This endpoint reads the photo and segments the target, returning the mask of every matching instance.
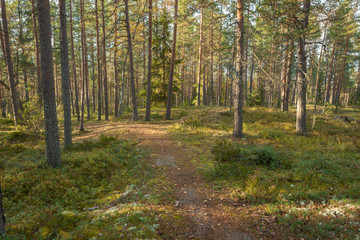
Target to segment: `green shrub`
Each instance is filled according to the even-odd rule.
[[[255,165],[265,166],[273,168],[276,168],[280,166],[281,164],[278,157],[276,152],[270,147],[258,147],[253,150],[256,156],[254,160]]]
[[[252,107],[257,106],[261,106],[262,100],[261,91],[255,90],[257,91],[253,91],[253,92],[248,94],[247,99],[247,106]]]
[[[22,113],[24,120],[25,124],[28,128],[31,131],[36,132],[38,133],[43,131],[44,129],[44,120],[43,107],[41,103],[38,98],[32,98],[32,99],[24,104],[23,112]]]
[[[292,164],[288,161],[285,161],[284,157],[282,156],[271,147],[269,146],[248,146],[230,141],[223,140],[217,141],[215,147],[211,150],[214,155],[216,163],[236,162],[240,162],[246,165],[253,165],[266,167],[271,169],[284,168],[290,168]]]

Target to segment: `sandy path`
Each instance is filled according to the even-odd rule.
[[[140,144],[150,149],[152,153],[152,162],[154,166],[160,169],[175,188],[176,193],[174,205],[174,211],[180,212],[187,220],[187,224],[181,229],[176,229],[170,224],[166,226],[161,226],[162,232],[164,239],[174,238],[167,236],[167,231],[175,232],[177,239],[227,239],[232,240],[255,239],[248,231],[246,222],[250,219],[239,219],[239,214],[234,214],[234,211],[241,212],[241,207],[234,202],[218,199],[218,194],[213,190],[209,188],[204,180],[196,170],[196,168],[191,162],[192,158],[187,149],[178,143],[171,140],[167,130],[170,125],[162,124],[151,124],[127,122],[118,122],[120,123],[98,124],[87,125],[88,133],[77,139],[83,139],[97,137],[102,134],[111,135],[115,135],[121,138],[135,140],[140,142]]]

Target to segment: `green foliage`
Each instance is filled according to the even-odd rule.
[[[168,90],[169,74],[171,62],[171,53],[172,49],[170,35],[171,37],[170,29],[171,31],[170,25],[172,21],[171,17],[168,11],[164,8],[158,13],[158,17],[154,19],[153,24],[154,31],[153,38],[153,47],[152,52],[153,52],[152,75],[152,102],[158,105],[166,103]],[[175,74],[174,78],[173,91],[175,92],[179,92],[179,84],[177,75]],[[179,64],[180,62],[176,60],[175,65]],[[145,96],[145,92],[143,92],[143,96]]]
[[[262,103],[262,99],[261,90],[256,90],[251,93],[248,93],[247,98],[247,103],[246,101],[247,106],[252,107],[257,106],[261,106]]]
[[[2,118],[0,118],[0,131],[6,131],[11,130],[14,125],[14,121],[10,119]]]
[[[23,110],[22,114],[24,119],[25,124],[28,128],[31,131],[39,133],[43,131],[44,129],[44,118],[43,107],[41,103],[38,98],[32,98],[32,99],[24,104]]]
[[[219,163],[230,162],[241,162],[247,165],[251,165],[262,166],[267,167],[271,169],[284,168],[290,167],[290,163],[287,163],[281,158],[279,153],[275,151],[272,147],[268,146],[248,146],[231,141],[221,140],[216,142],[216,144],[212,151],[215,157],[215,161]]]
[[[247,202],[256,205],[256,209],[275,219],[273,223],[291,236],[301,239],[326,238],[330,235],[340,239],[355,239],[359,232],[354,219],[359,219],[360,179],[359,173],[360,145],[360,136],[359,125],[355,123],[346,124],[342,121],[334,120],[332,111],[318,115],[315,128],[310,130],[308,137],[300,137],[295,134],[295,114],[293,109],[286,113],[276,110],[259,107],[255,108],[245,108],[244,121],[244,131],[245,137],[241,139],[232,139],[232,115],[228,115],[228,108],[210,108],[188,109],[189,113],[187,117],[173,128],[173,137],[178,141],[188,146],[194,154],[194,162],[207,180],[218,190],[221,197],[227,198],[231,197],[234,201]],[[358,119],[360,114],[357,108],[342,108],[339,114]]]
[[[2,180],[4,199],[4,206],[6,210],[8,226],[8,239],[92,239],[96,238],[113,239],[120,237],[124,239],[139,238],[158,238],[157,233],[156,214],[141,203],[145,198],[143,194],[146,182],[151,179],[152,171],[143,160],[147,153],[135,147],[133,143],[118,140],[113,137],[101,136],[99,140],[92,140],[79,143],[68,149],[62,154],[63,166],[59,169],[50,169],[46,166],[44,157],[31,160],[36,163],[28,166],[28,161],[23,160],[15,165],[11,163],[21,159],[16,159],[3,163],[4,170]],[[24,159],[33,157],[30,155],[22,155]],[[127,197],[131,195],[132,202],[128,202]],[[20,168],[18,164],[27,165]]]

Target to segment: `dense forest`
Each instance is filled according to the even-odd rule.
[[[360,45],[358,0],[230,0],[140,0],[136,1],[122,0],[1,0],[0,50],[0,156],[3,193],[0,186],[0,232],[5,238],[13,236],[17,239],[103,239],[133,239],[137,238],[190,239],[252,239],[263,238],[295,239],[299,237],[349,239],[359,237],[360,197],[359,161]],[[123,227],[119,235],[99,223],[89,222],[89,213],[74,213],[96,202],[96,211],[118,206],[111,201],[110,205],[99,201],[113,191],[131,192],[132,197],[120,196],[117,201],[122,204],[137,200],[146,205],[129,187],[143,183],[148,187],[160,186],[153,192],[164,190],[175,203],[172,210],[156,209],[156,211],[171,211],[174,216],[154,217],[160,214],[153,209],[134,224],[139,229],[131,234]],[[249,209],[257,204],[267,211],[269,201],[278,208],[267,215],[281,214],[267,221],[269,232],[261,232],[264,224],[249,226],[250,219],[210,217],[214,223],[228,222],[223,233],[199,216],[224,212],[215,200],[213,211],[201,209],[208,204],[206,199],[219,187],[225,197]],[[306,201],[323,203],[337,197],[354,203],[352,218],[336,212],[337,222],[330,222],[328,227],[312,227],[317,218],[308,213],[296,214],[287,219],[291,211],[282,205],[285,201],[303,207]],[[198,215],[174,217],[179,206],[185,211],[196,201],[177,200],[180,193],[173,189],[179,181],[199,182],[195,192],[205,188],[207,193],[198,197],[195,209]],[[20,225],[21,206],[31,201],[51,206],[48,214],[36,216],[31,224]],[[238,238],[229,237],[235,229],[233,222],[247,222]],[[182,169],[188,177],[171,177],[172,165]],[[151,153],[160,157],[152,160],[155,167],[145,161],[149,156],[145,149],[163,149]],[[72,199],[81,198],[81,186],[74,182],[77,174],[87,190],[83,194],[84,202]],[[36,185],[24,186],[38,180],[53,190],[36,190]],[[165,167],[165,177],[153,177],[149,172]],[[152,141],[151,132],[162,141],[168,142],[165,148]],[[205,221],[212,229],[199,233],[199,223]],[[57,191],[77,188],[72,197]],[[121,220],[118,225],[131,225],[131,219]],[[157,196],[152,202],[166,202],[165,197]],[[174,159],[198,159],[193,163]],[[43,199],[45,194],[50,194],[50,203]],[[150,178],[160,182],[147,185]],[[129,181],[138,172],[144,175]],[[112,134],[111,126],[121,132]],[[43,179],[47,169],[52,173]],[[293,185],[298,183],[302,186],[295,190]],[[184,232],[175,229],[185,225]],[[9,208],[10,222],[5,217]],[[295,192],[285,197],[287,190]],[[184,149],[175,146],[178,141]],[[57,181],[62,190],[55,188]],[[32,190],[41,195],[31,195]]]

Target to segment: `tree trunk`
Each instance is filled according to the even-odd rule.
[[[28,76],[27,71],[24,70],[23,72],[24,76],[24,80],[25,94],[25,98],[26,102],[29,102],[29,92],[28,87],[29,89],[28,82]]]
[[[176,50],[177,30],[177,18],[178,4],[178,0],[175,0],[175,3],[174,20],[173,38],[172,51],[171,62],[169,78],[168,93],[167,103],[166,120],[170,120],[171,118],[172,95],[173,81],[174,70],[175,66]]]
[[[290,48],[291,46],[290,50],[288,62],[287,71],[287,88],[285,93],[284,106],[284,111],[288,111],[289,107],[289,97],[290,93],[291,79],[292,75],[293,61],[293,50],[294,48],[293,41],[291,41]]]
[[[344,56],[342,69],[337,89],[337,94],[335,95],[336,99],[336,112],[338,109],[338,107],[340,103],[341,97],[341,93],[344,82],[344,77],[346,65],[347,57],[348,46],[349,44],[350,34],[348,34],[347,37],[345,45]]]
[[[14,114],[14,118],[15,126],[17,126],[17,124],[21,124],[23,122],[23,118],[20,114],[20,105],[18,93],[16,89],[12,60],[10,42],[9,37],[9,33],[7,20],[6,7],[5,0],[1,0],[1,12],[3,28],[3,34],[5,46],[5,50],[4,52],[6,65],[7,67],[7,71],[10,84],[10,90],[12,101],[12,105]]]
[[[95,98],[96,100],[95,93],[95,62],[94,49],[93,42],[91,42],[91,51],[92,57],[91,55],[92,61],[92,98],[93,110],[94,114],[96,110],[96,103]]]
[[[206,106],[207,104],[207,95],[206,86],[207,88],[206,83],[206,64],[207,54],[206,56],[207,50],[206,45],[204,48],[204,53],[203,70],[203,87],[202,85],[203,93],[203,106]]]
[[[59,0],[59,5],[60,27],[60,38],[61,60],[62,86],[62,94],[64,114],[64,130],[65,148],[72,145],[71,126],[71,116],[70,93],[70,82],[69,71],[68,48],[67,34],[66,11],[66,4],[65,0]]]
[[[106,53],[106,44],[105,25],[105,15],[104,0],[102,0],[102,21],[103,27],[102,25],[103,35],[103,57],[102,62],[103,72],[103,76],[104,94],[104,104],[105,109],[104,110],[105,116],[105,120],[109,120],[108,107],[108,98],[107,79],[107,72]]]
[[[236,77],[237,81],[235,87],[235,91],[234,96],[235,94],[234,105],[234,126],[233,135],[236,137],[243,137],[243,118],[242,114],[243,100],[243,75],[244,53],[244,23],[243,10],[244,6],[243,4],[243,0],[237,0],[237,40],[236,73]]]
[[[255,48],[255,43],[252,44],[254,44],[252,50],[252,60],[250,74],[249,87],[249,91],[250,95],[252,95],[253,89],[253,80],[254,70],[255,64],[254,60]]]
[[[42,101],[42,89],[41,78],[41,74],[40,57],[39,52],[38,33],[36,17],[36,12],[34,0],[31,0],[32,10],[32,16],[33,28],[33,32],[35,44],[36,65],[37,79],[37,93],[40,101]]]
[[[48,0],[38,0],[38,5],[39,33],[41,60],[41,73],[43,89],[44,114],[45,122],[45,136],[46,144],[47,162],[53,168],[61,166],[61,160],[59,139],[58,126],[58,121],[56,112],[55,89],[54,83],[53,62],[51,39],[50,5]]]
[[[145,119],[146,121],[150,121],[151,111],[151,88],[152,60],[152,8],[152,0],[149,0],[149,28],[148,33],[149,31],[148,54],[148,64],[147,81],[146,100],[146,115]]]
[[[214,34],[213,32],[214,28],[213,29],[214,21],[214,8],[212,4],[211,14],[211,18],[210,35],[210,96],[209,94],[210,101],[210,105],[214,105],[214,78],[213,74],[214,66],[214,40],[213,42]],[[212,2],[214,5],[214,0]]]
[[[223,70],[221,60],[221,52],[219,55],[218,75],[218,106],[221,106],[222,102],[222,80]]]
[[[133,110],[133,117],[132,117],[134,121],[138,120],[137,102],[135,85],[134,70],[133,50],[132,45],[132,37],[130,29],[129,14],[128,4],[128,0],[125,0],[125,13],[126,17],[125,22],[126,20],[126,25],[128,44],[129,53],[130,67],[130,84],[132,100]]]
[[[334,40],[332,53],[331,54],[330,72],[328,77],[326,91],[325,103],[329,103],[330,102],[330,98],[331,84],[333,76],[334,60],[336,49],[336,41]]]
[[[96,25],[96,34],[97,52],[97,74],[98,92],[98,120],[101,120],[102,108],[102,97],[101,99],[102,94],[101,87],[102,83],[101,78],[101,70],[100,61],[101,57],[100,56],[100,48],[99,29],[98,10],[98,2],[99,1],[95,0],[95,7]]]
[[[197,106],[200,106],[201,102],[201,92],[200,94],[201,88],[201,80],[202,62],[202,54],[203,30],[203,19],[204,11],[203,6],[201,6],[201,10],[200,27],[200,31],[199,48],[199,57],[198,68],[197,85]]]
[[[360,60],[359,62],[358,69],[357,80],[355,93],[354,104],[357,105],[358,105],[358,103],[360,92]]]
[[[323,53],[323,50],[326,37],[327,31],[326,29],[324,35],[320,52],[318,66],[316,78],[315,89],[314,109],[314,112],[312,128],[314,128],[316,120],[317,108],[318,97],[319,91],[319,82],[320,70]]]
[[[305,34],[308,24],[309,15],[310,9],[310,0],[304,0],[304,6],[302,10],[304,12],[304,16],[301,22],[301,27],[302,33],[300,37],[299,35],[298,42],[298,82],[297,103],[296,126],[296,131],[298,135],[307,135],[306,124],[306,101],[307,79],[306,75],[307,71],[306,62],[305,39],[306,35]]]
[[[80,123],[80,113],[79,104],[79,100],[78,93],[79,95],[78,88],[77,78],[76,69],[76,63],[74,49],[74,41],[73,32],[72,13],[72,0],[69,1],[70,5],[70,29],[71,45],[72,63],[72,70],[74,82],[75,101],[75,105],[76,111],[77,119]]]
[[[290,45],[288,40],[286,43],[285,50],[283,67],[282,80],[282,86],[281,105],[281,111],[287,111],[285,101],[288,85],[287,70],[290,52]]]
[[[115,102],[114,107],[114,116],[117,117],[119,116],[118,109],[119,111],[119,84],[117,60],[117,43],[118,45],[117,38],[118,38],[117,33],[117,1],[115,1],[114,18],[114,86],[115,84],[114,99]]]

